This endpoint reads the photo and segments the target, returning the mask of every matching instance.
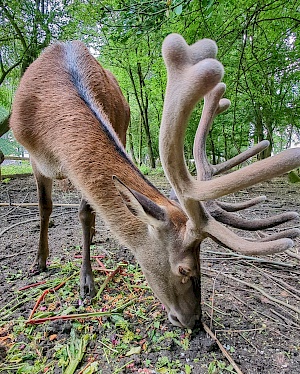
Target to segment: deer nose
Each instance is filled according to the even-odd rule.
[[[183,326],[177,317],[171,314],[169,314],[168,317],[170,322],[174,325],[179,327],[183,327]]]
[[[191,329],[195,326],[196,320],[197,322],[200,318],[200,316],[196,314],[180,316],[179,315],[174,313],[175,312],[170,312],[168,315],[169,321],[174,325],[178,327]]]

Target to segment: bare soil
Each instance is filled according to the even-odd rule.
[[[295,246],[290,253],[261,257],[265,261],[235,256],[228,250],[209,240],[203,242],[201,251],[203,320],[211,329],[243,373],[254,374],[265,374],[300,373],[300,251],[299,239],[295,239]],[[170,372],[179,373],[216,373],[227,372],[220,368],[214,370],[212,363],[217,367],[220,360],[229,364],[217,345],[199,328],[189,335],[186,350],[172,342],[162,344],[158,350],[148,335],[151,326],[141,323],[137,316],[131,316],[131,322],[137,326],[142,340],[147,347],[139,353],[130,357],[131,363],[117,371],[116,367],[120,368],[130,359],[119,356],[114,363],[106,359],[101,347],[96,344],[107,331],[102,330],[100,324],[94,327],[97,337],[95,342],[87,347],[86,358],[89,354],[98,355],[100,372],[105,374],[137,372],[142,373]],[[10,207],[0,207],[0,282],[1,308],[15,298],[16,292],[21,287],[38,281],[48,276],[47,272],[39,275],[30,274],[29,269],[34,260],[37,247],[39,231],[38,209],[34,207]],[[225,198],[229,201],[239,201],[259,195],[267,195],[268,199],[265,203],[243,212],[243,216],[252,219],[268,216],[286,211],[300,211],[300,201],[299,184],[289,184],[286,176],[264,183]],[[74,253],[79,253],[81,244],[81,229],[76,208],[56,207],[53,212],[52,224],[49,231],[51,260],[58,257],[62,264],[74,258]],[[9,181],[0,185],[0,202],[19,203],[33,203],[37,201],[34,179],[30,176]],[[112,251],[117,261],[126,261],[134,264],[135,260],[130,252],[117,244],[98,216],[97,221],[95,244],[103,251]],[[54,342],[44,338],[46,328],[62,340],[68,338],[73,321],[58,321],[37,327],[42,332],[40,340],[45,356],[52,360]],[[53,194],[54,203],[79,204],[80,194],[57,181]],[[7,320],[8,332],[12,321],[21,316],[27,319],[35,301],[31,300],[16,308]],[[156,364],[162,356],[168,357],[170,363],[178,362],[178,370],[175,364],[166,371],[157,371]],[[163,177],[151,177],[153,183],[165,193],[169,190],[168,184]],[[0,351],[0,358],[4,362],[9,347],[2,333],[2,344]],[[174,331],[165,314],[160,327],[163,331]],[[299,227],[299,221],[295,220],[279,227],[277,230],[287,227]],[[249,233],[239,232],[240,235],[256,238],[263,233]],[[13,373],[8,369],[1,365],[1,373]],[[143,369],[147,359],[149,371]],[[84,357],[81,368],[87,363]],[[161,308],[156,300],[157,310]],[[275,229],[266,231],[271,234]],[[62,372],[57,368],[57,373]]]

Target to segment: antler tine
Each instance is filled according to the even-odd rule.
[[[276,240],[282,238],[288,238],[293,239],[298,237],[300,233],[300,230],[296,228],[292,228],[294,229],[289,229],[279,232],[268,235],[265,235],[261,237],[257,240],[254,241],[257,241],[262,242]]]
[[[217,165],[213,165],[208,162],[206,152],[206,139],[214,119],[217,115],[227,110],[230,105],[230,101],[222,97],[226,89],[226,85],[224,83],[220,83],[204,97],[204,106],[200,122],[196,134],[194,142],[194,155],[197,171],[197,178],[200,180],[205,180],[209,179],[213,176],[229,170],[257,154],[269,146],[269,142],[265,140],[250,148],[231,159]]]
[[[197,179],[202,180],[209,180],[215,173],[215,167],[209,163],[207,158],[206,151],[206,142],[207,136],[216,115],[226,110],[230,105],[230,101],[227,99],[221,99],[226,89],[225,83],[218,83],[204,98],[204,105],[199,125],[196,132],[193,151],[197,172]]]
[[[246,240],[239,236],[229,229],[222,224],[218,222],[211,217],[208,221],[206,225],[205,229],[209,237],[211,237],[214,241],[219,242],[224,246],[229,248],[239,253],[242,253],[248,255],[256,255],[265,254],[265,255],[283,252],[293,246],[293,240],[286,237],[289,236],[294,237],[300,234],[300,230],[296,229],[290,230],[276,234],[272,236],[261,239],[263,240],[253,242],[252,240]]]
[[[209,201],[206,206],[210,214],[218,221],[229,225],[233,227],[245,230],[253,231],[265,229],[274,227],[285,222],[292,220],[298,217],[298,214],[295,212],[289,212],[283,213],[267,218],[250,220],[242,218],[243,217],[228,212],[223,209],[217,204],[213,202],[211,205]]]
[[[168,74],[168,78],[159,141],[159,146],[162,165],[166,175],[176,194],[181,205],[195,224],[201,222],[201,216],[206,213],[199,206],[198,202],[186,196],[186,192],[192,188],[194,180],[187,168],[183,150],[184,137],[189,117],[196,103],[217,85],[220,81],[223,75],[223,65],[215,59],[217,51],[217,46],[212,40],[204,39],[199,41],[192,46],[188,46],[184,39],[179,34],[170,34],[164,41],[162,50]]]
[[[217,114],[221,113],[229,107],[230,103],[228,99],[221,99],[224,93],[226,88],[225,84],[219,82],[204,98],[204,106],[200,122],[196,134],[194,144],[194,155],[197,171],[197,179],[204,181],[211,179],[213,175],[226,171],[265,149],[269,145],[269,141],[263,141],[250,149],[227,161],[217,165],[212,165],[208,162],[206,152],[206,139],[212,123]],[[269,218],[252,220],[247,220],[228,212],[224,209],[215,201],[208,201],[205,206],[208,210],[210,214],[220,222],[227,224],[233,227],[245,230],[254,231],[260,229],[270,228],[298,217],[298,214],[293,212],[283,213]]]
[[[189,117],[194,107],[199,100],[213,90],[220,81],[223,75],[223,67],[220,62],[214,59],[217,51],[216,45],[213,41],[206,39],[201,40],[189,47],[181,35],[171,34],[165,40],[163,44],[163,55],[168,73],[168,79],[160,135],[160,151],[161,159],[166,175],[174,189],[182,206],[189,200],[205,200],[214,199],[278,176],[295,168],[300,165],[300,148],[289,149],[267,159],[261,160],[222,177],[206,181],[196,180],[192,177],[187,168],[183,152],[183,141]]]
[[[259,196],[242,202],[234,203],[229,203],[221,201],[217,201],[216,203],[219,207],[228,212],[235,212],[237,211],[246,209],[266,201],[266,196]]]
[[[214,175],[217,175],[221,173],[229,170],[238,165],[257,154],[261,152],[269,146],[269,141],[265,140],[264,140],[250,148],[242,152],[236,156],[228,160],[217,165],[214,165]]]
[[[204,181],[206,182],[196,181],[194,182],[192,187],[186,193],[188,197],[200,200],[205,200],[214,199],[243,189],[264,181],[281,175],[295,168],[299,167],[300,163],[300,148],[292,148],[294,149],[289,149],[267,159],[261,160],[231,173],[212,180]]]

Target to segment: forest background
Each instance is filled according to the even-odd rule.
[[[223,64],[225,69],[224,81],[228,87],[225,96],[233,102],[228,111],[216,119],[207,139],[207,153],[212,163],[227,159],[264,139],[269,140],[271,146],[260,155],[262,159],[300,142],[300,108],[299,104],[300,76],[300,50],[299,46],[300,4],[298,0],[275,0],[269,1],[239,0],[122,0],[99,1],[93,0],[0,0],[0,137],[0,149],[5,155],[18,154],[24,152],[8,131],[8,119],[15,91],[22,75],[26,69],[48,45],[58,40],[62,41],[78,39],[85,42],[99,62],[114,73],[131,108],[131,120],[127,138],[128,151],[135,162],[154,168],[158,158],[158,137],[163,105],[166,82],[166,72],[161,54],[161,46],[164,38],[171,32],[180,33],[190,44],[202,38],[210,38],[216,41],[219,49],[218,58]],[[192,115],[185,142],[186,158],[192,158],[193,139],[201,113],[201,102]]]

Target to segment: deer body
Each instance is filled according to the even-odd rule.
[[[52,209],[51,196],[52,179],[68,177],[83,194],[80,215],[83,228],[83,263],[81,273],[81,293],[93,296],[95,292],[90,262],[89,247],[94,219],[92,209],[98,212],[118,240],[132,250],[154,292],[166,307],[170,321],[177,326],[192,327],[201,316],[200,295],[200,264],[199,257],[200,243],[208,236],[239,252],[259,254],[283,251],[293,244],[289,238],[298,234],[297,230],[282,232],[257,245],[242,239],[216,221],[220,216],[224,223],[236,222],[228,212],[251,206],[263,200],[259,199],[243,205],[235,206],[204,201],[238,190],[239,183],[243,188],[268,178],[267,163],[257,163],[255,170],[250,165],[249,174],[238,171],[232,173],[235,183],[227,176],[210,180],[215,173],[229,169],[261,150],[262,145],[245,156],[239,155],[231,162],[213,168],[205,158],[204,151],[195,151],[199,182],[188,173],[183,157],[183,140],[185,125],[194,105],[203,97],[209,102],[209,113],[201,122],[203,142],[213,117],[228,107],[228,101],[221,98],[224,91],[221,82],[223,67],[215,58],[217,50],[215,43],[205,39],[189,47],[179,35],[169,35],[164,43],[163,50],[169,76],[160,137],[160,152],[165,172],[179,200],[179,204],[163,196],[139,171],[131,162],[125,152],[125,135],[129,119],[129,108],[114,77],[93,58],[83,44],[78,42],[56,44],[48,48],[25,72],[15,97],[10,124],[16,138],[30,153],[38,188],[41,219],[41,231],[36,265],[43,270],[49,253],[47,236],[49,217]],[[278,156],[274,163],[274,176],[300,165],[300,152]],[[295,218],[296,214],[287,212],[274,220],[256,222],[258,228],[267,227]],[[211,190],[207,195],[206,184]]]
[[[90,205],[97,211],[120,242],[130,248],[136,256],[150,284],[156,283],[146,275],[151,274],[156,267],[170,270],[168,248],[173,245],[172,251],[176,252],[176,247],[170,238],[178,235],[175,230],[187,220],[186,215],[148,182],[128,158],[123,147],[129,116],[128,107],[114,78],[105,70],[98,63],[89,53],[82,43],[76,42],[69,44],[57,44],[47,49],[28,69],[21,82],[15,98],[11,120],[11,127],[17,140],[24,145],[30,154],[39,190],[45,190],[52,179],[68,177],[81,192]],[[120,192],[116,188],[113,175],[125,183],[127,187],[139,192],[159,206],[163,206],[166,211],[160,213],[169,217],[168,221],[163,220],[162,227],[155,230],[146,222],[136,217],[123,202]],[[192,302],[188,302],[181,313],[185,315],[184,324],[193,325],[200,314],[200,303],[190,310]],[[84,265],[89,267],[87,275],[84,268],[81,275],[82,293],[94,293],[89,265]],[[43,246],[47,232],[40,238],[40,246],[37,260],[39,267],[44,268],[48,253]],[[170,311],[172,288],[167,279],[163,279],[163,283],[171,295],[162,296],[158,288],[157,293]],[[153,253],[154,241],[159,241],[162,251]],[[45,206],[40,216],[45,215]],[[166,231],[166,225],[170,231],[169,236]]]

